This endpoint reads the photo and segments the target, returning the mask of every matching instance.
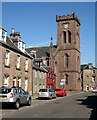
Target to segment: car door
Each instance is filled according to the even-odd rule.
[[[51,89],[52,93],[52,97],[55,97],[55,93],[53,89]]]
[[[24,96],[24,103],[27,103],[27,99],[28,95],[22,88],[22,92]]]
[[[19,89],[19,91],[20,103],[25,103],[25,97],[23,93],[23,90],[21,89]]]
[[[52,92],[50,88],[49,91],[50,96],[52,96]]]

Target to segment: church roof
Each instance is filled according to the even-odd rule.
[[[29,53],[31,53],[31,51],[36,51],[36,58],[42,58],[42,56],[45,56],[46,58],[50,57],[50,46],[44,46],[42,47],[38,47],[26,48],[26,51]],[[53,45],[54,49],[54,50],[58,47],[56,45]]]

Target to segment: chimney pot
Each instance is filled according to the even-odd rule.
[[[92,63],[88,63],[89,69],[93,68],[92,67]]]
[[[14,28],[12,28],[12,33],[14,33]]]

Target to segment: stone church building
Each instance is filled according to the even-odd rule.
[[[48,63],[48,57],[49,59],[49,64],[48,64],[44,64],[47,65],[52,68],[54,68],[54,69],[56,76],[56,88],[62,87],[63,88],[67,90],[81,90],[81,81],[80,64],[80,28],[81,22],[79,18],[78,20],[76,13],[71,14],[73,15],[66,15],[68,16],[63,15],[63,16],[56,15],[57,29],[57,45],[53,45],[53,40],[51,37],[51,42],[50,46],[45,47],[46,48],[43,52],[45,51],[46,54],[42,54],[41,49],[44,48],[44,47],[37,47],[37,49],[35,48],[29,48],[25,49],[30,53],[33,49],[34,51],[33,55],[35,52],[36,54],[35,56],[37,57],[38,52],[38,48],[41,54],[40,58],[45,58],[46,61],[47,59],[47,63]],[[61,79],[65,79],[65,85],[60,85],[60,83]],[[44,56],[45,55],[47,56]]]

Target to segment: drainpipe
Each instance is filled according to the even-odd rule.
[[[33,95],[33,61],[32,63],[32,97]]]

